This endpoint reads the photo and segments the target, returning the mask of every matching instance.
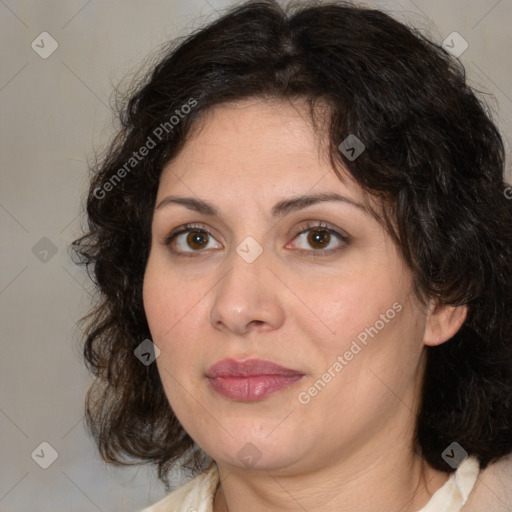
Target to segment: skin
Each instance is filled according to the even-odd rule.
[[[407,512],[420,510],[449,476],[426,465],[413,449],[413,435],[425,362],[425,346],[440,344],[452,337],[466,319],[466,307],[423,305],[413,294],[412,275],[383,226],[367,212],[348,203],[328,201],[274,219],[270,210],[277,201],[305,194],[334,191],[364,206],[363,190],[345,173],[341,182],[326,159],[327,135],[312,128],[304,103],[252,99],[216,107],[198,124],[180,154],[164,167],[155,205],[170,195],[200,198],[213,204],[222,213],[218,219],[173,203],[155,209],[152,227],[152,244],[144,280],[144,306],[154,343],[162,351],[156,362],[168,400],[181,424],[198,445],[217,462],[222,484],[214,498],[214,511],[289,511],[294,510]],[[246,403],[225,398],[213,391],[204,374],[213,363],[229,357],[239,359],[259,357],[305,373],[302,380],[259,401]],[[299,402],[298,394],[308,390],[350,347],[358,334],[374,324],[397,302],[403,307],[306,405]],[[165,246],[164,237],[188,222],[213,231],[199,250],[187,232]],[[351,238],[348,244],[333,235],[315,245],[311,240],[318,227],[298,236],[310,224],[324,223]],[[264,251],[250,264],[235,250],[250,235]],[[262,455],[254,466],[248,467],[238,459],[238,452],[250,441]],[[322,249],[332,253],[315,258]]]

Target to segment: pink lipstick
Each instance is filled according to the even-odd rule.
[[[206,374],[209,383],[216,392],[228,398],[238,401],[254,401],[259,400],[275,392],[286,388],[303,377],[303,373],[279,365],[270,361],[258,359],[252,359],[244,361],[237,361],[233,359],[226,359],[213,364]]]

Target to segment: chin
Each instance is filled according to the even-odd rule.
[[[266,433],[260,436],[241,435],[238,428],[236,438],[227,435],[223,440],[215,440],[210,438],[203,448],[217,463],[222,463],[242,469],[264,471],[275,471],[292,465],[302,458],[302,454],[297,451],[298,442],[291,437],[285,442],[282,436],[270,439]]]

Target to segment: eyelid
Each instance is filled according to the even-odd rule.
[[[345,241],[350,241],[351,237],[344,231],[339,228],[333,226],[328,223],[321,221],[302,221],[307,223],[302,225],[295,233],[294,238],[299,235],[310,230],[326,231],[337,236],[341,239]]]

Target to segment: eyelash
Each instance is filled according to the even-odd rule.
[[[311,253],[310,256],[317,257],[322,257],[329,256],[343,249],[345,245],[349,244],[351,240],[349,236],[343,234],[338,231],[328,227],[325,223],[312,224],[308,223],[295,234],[293,238],[294,240],[299,236],[310,231],[315,230],[325,232],[338,238],[342,243],[341,247],[328,250],[299,250],[301,251]],[[170,246],[174,239],[180,235],[190,232],[196,232],[214,238],[213,234],[207,227],[202,225],[187,224],[178,228],[165,237],[162,243],[166,246]],[[194,257],[205,251],[200,250],[183,252],[170,249],[173,253],[179,256]]]

